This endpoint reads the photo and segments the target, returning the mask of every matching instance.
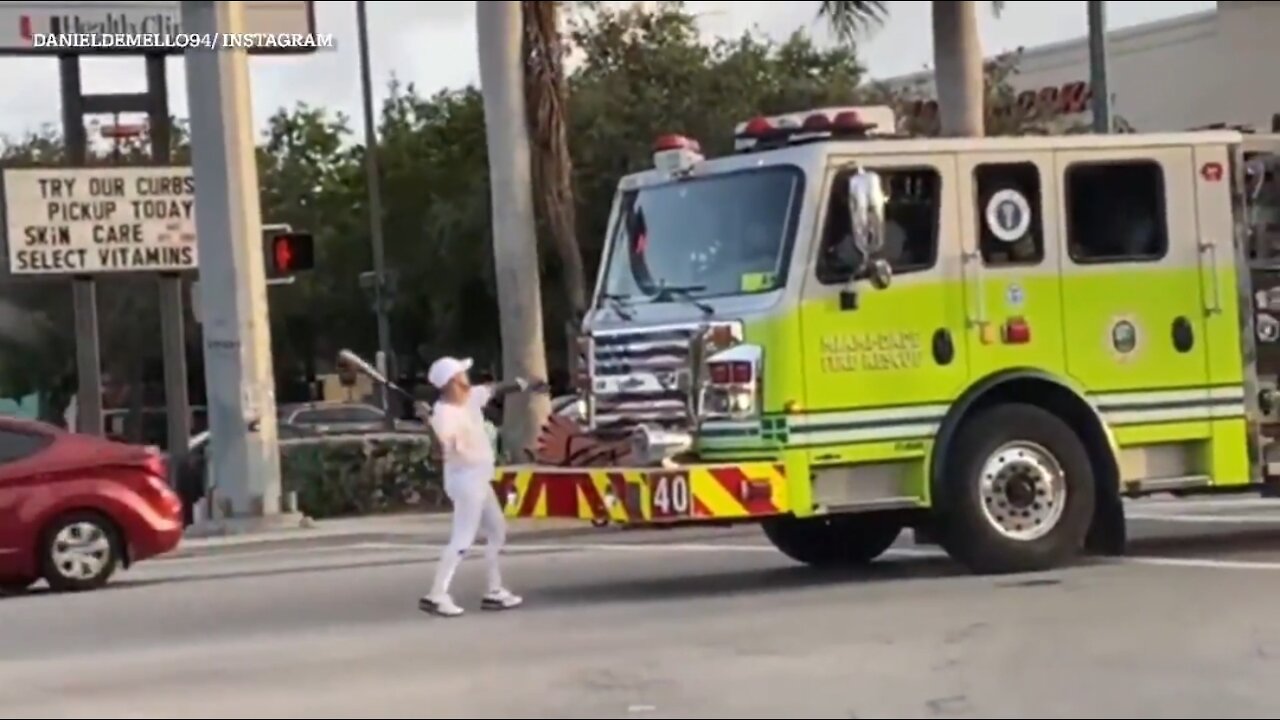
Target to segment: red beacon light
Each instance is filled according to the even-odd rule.
[[[802,125],[802,130],[806,132],[827,132],[831,130],[833,124],[831,118],[822,113],[816,113],[805,118]]]
[[[687,172],[704,159],[701,150],[700,145],[697,141],[678,134],[667,134],[659,137],[653,144],[655,169],[669,173],[676,173]]]
[[[697,141],[678,134],[668,134],[657,137],[652,148],[656,152],[680,149],[685,149],[700,153],[700,146]]]
[[[775,130],[774,126],[767,117],[756,117],[747,122],[742,134],[747,137],[758,138],[768,135]]]
[[[845,132],[859,132],[864,133],[873,128],[874,124],[866,123],[858,111],[847,110],[837,114],[833,122],[833,128],[838,131]]]

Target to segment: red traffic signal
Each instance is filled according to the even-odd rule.
[[[274,232],[267,234],[266,258],[267,262],[267,277],[272,278],[286,277],[299,272],[314,269],[314,251],[313,238],[310,233],[296,232]]]

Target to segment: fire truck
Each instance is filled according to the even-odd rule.
[[[1085,552],[1123,552],[1125,497],[1230,492],[1265,494],[1280,474],[1271,450],[1277,427],[1276,377],[1280,370],[1280,198],[1274,182],[1280,139],[1228,129],[1149,134],[914,139],[895,135],[893,111],[885,107],[845,107],[753,119],[736,127],[736,150],[722,157],[704,158],[695,139],[669,134],[656,140],[653,167],[622,178],[614,202],[592,308],[582,326],[581,410],[576,421],[553,417],[534,456],[499,468],[494,484],[508,515],[640,526],[757,523],[782,554],[810,565],[857,565],[877,559],[908,528],[976,573],[1018,572],[1056,567]]]

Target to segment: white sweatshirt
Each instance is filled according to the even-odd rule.
[[[452,495],[456,492],[488,487],[494,474],[496,461],[492,441],[487,430],[483,410],[493,397],[491,388],[484,385],[472,386],[469,396],[463,405],[455,405],[441,401],[434,404],[430,421],[432,429],[441,445],[444,462],[445,491]]]

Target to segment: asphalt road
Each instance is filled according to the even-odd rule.
[[[515,545],[505,560],[508,582],[528,600],[520,610],[447,620],[421,615],[415,602],[429,581],[432,551],[404,541],[271,549],[157,561],[134,568],[108,590],[86,595],[34,595],[0,600],[0,717],[513,718],[929,718],[933,717],[1146,718],[1273,717],[1280,704],[1280,612],[1280,503],[1224,500],[1132,505],[1134,548],[1130,557],[1039,575],[994,578],[968,576],[930,549],[904,545],[874,569],[861,574],[822,574],[790,564],[749,529],[611,535]],[[477,604],[482,573],[478,559],[464,567],[456,596],[471,608]]]

